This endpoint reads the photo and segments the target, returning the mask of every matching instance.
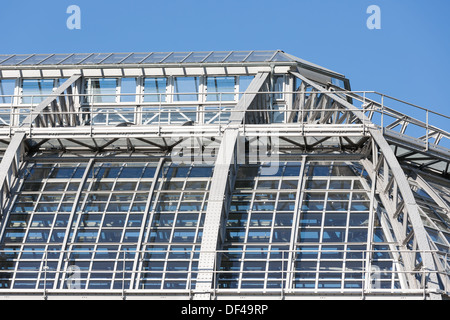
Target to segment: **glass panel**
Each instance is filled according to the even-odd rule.
[[[6,79],[0,79],[0,104],[11,104],[12,100],[12,96],[11,98],[10,96],[14,95],[15,85],[16,80],[10,79],[12,80]],[[5,115],[1,115],[2,120],[6,114]],[[10,97],[5,97],[8,96]]]
[[[183,63],[198,63],[202,62],[205,58],[207,56],[211,53],[209,52],[193,52],[193,53],[189,55],[189,57],[184,60]]]
[[[129,55],[129,53],[115,53],[107,58],[100,63],[103,64],[116,64],[118,63]]]
[[[161,62],[166,63],[181,63],[182,60],[186,58],[189,53],[187,52],[179,52],[181,53],[176,52],[178,53],[173,53],[168,57],[166,58]]]
[[[349,229],[348,234],[348,242],[366,242],[367,240],[367,227],[366,229],[362,229],[358,228],[360,229]]]
[[[307,229],[301,229],[299,236],[299,242],[303,243],[304,242],[309,242],[318,243],[320,238],[320,229],[314,228],[309,228]]]
[[[213,52],[212,54],[208,56],[208,58],[203,62],[220,62],[224,60],[228,55],[231,52]]]
[[[120,63],[123,64],[137,64],[141,62],[142,60],[148,56],[149,56],[149,53],[133,53],[132,55],[128,57]]]
[[[24,79],[22,83],[22,96],[23,94],[22,103],[25,104],[29,104],[33,103],[33,105],[41,102],[50,95],[53,91],[55,83],[54,79]]]
[[[95,242],[97,238],[98,232],[97,230],[80,230],[79,232],[78,230],[77,236],[75,242],[81,242],[79,243],[88,242]]]
[[[136,98],[137,82],[137,78],[121,78],[121,94],[120,98],[121,102],[136,102]]]
[[[67,59],[61,62],[60,64],[63,65],[75,65],[81,62],[85,59],[91,55],[92,54],[74,54]]]
[[[327,213],[325,217],[324,226],[345,226],[347,223],[347,214],[345,213],[339,214],[341,213]]]
[[[263,181],[259,181],[257,189],[278,189],[279,181],[274,181],[266,180],[268,181],[261,180]]]
[[[31,56],[29,55],[16,55],[3,62],[2,61],[1,65],[6,66],[13,65],[17,65],[22,61]]]
[[[207,97],[207,101],[234,101],[234,94],[226,94],[229,93],[235,93],[236,77],[207,77],[207,90],[208,92]]]
[[[198,167],[193,167],[190,172],[189,177],[211,177],[213,172],[213,167],[204,167],[196,166]]]
[[[19,64],[22,65],[36,65],[40,63],[42,61],[50,56],[51,55],[45,54],[41,55],[40,54],[36,55],[35,55],[25,61]]]
[[[104,242],[121,242],[122,230],[110,230],[106,229],[101,231],[99,241]]]
[[[62,61],[70,56],[70,54],[56,54],[51,57],[40,63],[40,65],[47,65],[58,64]]]
[[[238,213],[233,213],[229,215],[227,222],[227,227],[245,227],[247,224],[248,218],[248,214]]]
[[[330,182],[330,189],[351,189],[351,187],[352,181],[348,180],[333,180],[331,181]]]
[[[247,62],[262,62],[269,61],[274,54],[276,52],[270,51],[255,51],[244,61]]]
[[[86,60],[82,61],[82,63],[83,65],[88,64],[97,64],[101,62],[104,59],[110,55],[111,54],[105,53],[107,54],[101,53],[97,53],[90,56]],[[64,64],[66,64],[66,61],[64,61]]]
[[[244,60],[250,53],[250,51],[245,51],[247,52],[232,52],[231,55],[228,56],[224,62],[240,62],[244,61]]]
[[[274,98],[279,100],[282,99],[283,99],[284,83],[284,76],[275,76],[274,79],[274,90],[276,93],[274,94]]]
[[[293,60],[287,57],[284,53],[280,52],[279,51],[271,61],[274,62],[286,62],[293,61]]]
[[[7,59],[8,59],[14,55],[7,55],[9,54],[3,55],[5,54],[0,54],[0,64]]]
[[[243,94],[247,89],[251,82],[254,78],[254,76],[240,76],[239,79],[239,92],[241,93],[240,97],[242,97]]]
[[[285,121],[285,114],[287,114],[283,111],[274,111],[270,114],[272,114],[272,123],[284,123]],[[275,105],[274,103],[272,110],[285,110],[285,106],[283,105]],[[277,99],[283,95],[281,94],[275,94],[277,97]]]
[[[331,81],[333,85],[335,85],[341,88],[345,88],[345,86],[344,81],[336,78],[331,78],[332,81]]]
[[[144,102],[164,102],[166,101],[166,97],[165,92],[166,94],[167,79],[165,78],[145,78],[144,81]]]
[[[118,79],[114,78],[104,78],[100,79],[90,79],[86,82],[88,99],[91,103],[91,95],[93,95],[93,103],[111,103],[115,102],[116,96],[115,96],[118,83]],[[113,95],[106,95],[111,94]]]
[[[175,77],[174,80],[174,101],[198,101],[199,83],[199,77]]]
[[[274,229],[273,237],[272,242],[290,242],[291,234],[291,230],[289,229]]]
[[[169,55],[171,53],[152,53],[150,56],[143,61],[141,62],[144,63],[159,63]]]
[[[25,241],[30,242],[47,242],[47,240],[49,236],[49,230],[43,229],[30,229],[28,233],[27,240]]]
[[[74,171],[84,171],[82,170],[77,170],[81,168],[65,167],[61,167],[63,166],[54,168],[49,178],[63,179],[67,179],[71,178],[74,173]]]

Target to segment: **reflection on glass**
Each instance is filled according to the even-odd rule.
[[[175,77],[174,80],[174,101],[198,101],[199,83],[199,77]]]
[[[0,104],[9,104],[13,101],[11,96],[14,95],[15,84],[16,80],[6,79],[0,79]]]
[[[144,102],[165,102],[166,100],[166,93],[167,79],[165,78],[145,78],[144,81]]]
[[[55,80],[51,79],[24,79],[22,83],[22,104],[37,104],[41,102],[51,94],[54,88],[55,84]]]
[[[86,92],[88,100],[91,103],[93,95],[93,103],[111,103],[115,102],[116,96],[115,96],[117,88],[118,83],[118,79],[114,78],[102,78],[100,79],[88,79],[86,83],[87,89],[86,87]]]
[[[279,100],[283,99],[284,83],[284,76],[275,76],[274,79],[274,90],[276,93],[274,94],[274,98],[278,100]]]
[[[234,94],[236,82],[236,77],[207,77],[207,89],[208,93],[207,97],[207,101],[234,101]]]
[[[137,87],[137,79],[135,78],[122,78],[121,81],[121,92],[120,101],[123,102],[136,102],[136,95],[135,95]]]

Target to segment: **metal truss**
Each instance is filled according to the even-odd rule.
[[[73,95],[73,84],[81,78],[81,74],[74,74],[59,87],[54,93],[39,104],[35,109],[31,110],[31,114],[21,123],[20,127],[29,127],[33,125],[36,127],[62,127],[75,126],[78,122],[75,113],[75,109]]]
[[[215,151],[206,156],[214,164],[203,228],[194,289],[188,288],[189,297],[197,300],[243,296],[261,297],[259,291],[222,290],[217,287],[221,259],[218,254],[225,239],[225,227],[239,165],[246,161],[247,143],[263,138],[276,139],[280,142],[277,150],[280,161],[301,161],[296,192],[291,240],[288,244],[286,276],[283,280],[282,297],[286,299],[309,295],[294,287],[296,247],[299,231],[302,204],[307,177],[305,171],[307,161],[354,161],[362,164],[369,177],[358,177],[370,193],[369,232],[365,252],[374,253],[373,236],[375,221],[380,221],[390,245],[404,293],[416,298],[424,291],[432,300],[441,298],[441,290],[450,291],[447,285],[448,275],[437,274],[448,272],[448,260],[436,254],[437,248],[428,234],[422,219],[424,215],[410,184],[420,185],[438,206],[450,212],[450,205],[427,181],[423,174],[427,172],[445,177],[449,174],[450,151],[440,144],[450,137],[449,133],[430,124],[404,115],[376,101],[333,85],[313,80],[305,75],[305,69],[289,72],[290,81],[299,80],[298,90],[288,93],[283,103],[284,123],[273,123],[277,102],[273,88],[273,73],[266,71],[258,72],[241,98],[234,103],[218,107],[230,114],[226,121],[205,121],[204,114],[198,118],[203,121],[196,123],[187,113],[192,110],[206,113],[194,104],[159,106],[152,111],[152,117],[144,121],[141,109],[136,108],[133,118],[143,120],[137,124],[127,121],[126,106],[107,109],[121,114],[121,125],[95,124],[93,120],[103,117],[101,113],[95,114],[85,108],[95,106],[93,100],[84,105],[81,87],[81,73],[74,74],[33,110],[20,125],[0,128],[1,139],[7,146],[0,164],[0,196],[1,214],[4,219],[12,203],[11,192],[16,186],[22,164],[37,158],[42,162],[86,162],[69,217],[69,225],[77,229],[80,223],[77,205],[82,202],[83,187],[97,161],[150,162],[157,163],[145,206],[143,221],[153,221],[152,208],[159,200],[158,186],[163,183],[162,173],[167,159],[185,153],[190,149],[200,154],[207,147]],[[147,223],[140,226],[136,249],[139,253],[133,258],[128,296],[138,296],[144,273]],[[365,282],[362,291],[378,296],[371,286],[371,255],[365,255]],[[168,109],[180,116],[185,123],[156,123]],[[62,254],[57,266],[56,282],[68,279]],[[72,239],[67,231],[61,246],[61,252],[69,251]],[[408,136],[406,131],[415,126],[424,130],[416,136]],[[141,291],[143,296],[160,296],[162,291]],[[268,294],[274,297],[280,292],[268,290]],[[187,291],[182,291],[172,295],[185,296]],[[355,101],[362,102],[361,108],[357,108]],[[407,176],[405,167],[413,173]],[[382,123],[375,122],[378,114]]]
[[[303,124],[305,123],[322,125],[345,124],[362,124],[364,129],[371,137],[369,145],[372,145],[372,154],[367,158],[373,161],[367,160],[366,168],[370,174],[372,181],[373,199],[377,194],[388,213],[389,222],[393,227],[394,235],[402,249],[409,250],[417,254],[401,253],[401,259],[406,270],[433,270],[437,269],[431,250],[430,242],[421,220],[417,204],[401,167],[391,148],[381,133],[366,116],[347,101],[323,88],[297,73],[292,73],[302,80],[301,93],[297,96],[294,110],[298,110],[297,121]],[[438,292],[439,286],[436,274],[430,274],[427,283],[433,292]],[[406,275],[409,288],[419,288],[419,282],[423,281],[412,275]],[[315,90],[306,98],[305,92],[308,85]],[[219,226],[220,219],[216,219],[216,231]],[[295,112],[291,112],[290,119],[294,120]],[[330,136],[322,138],[321,142],[326,141]],[[435,299],[440,296],[431,294]],[[221,203],[220,211],[224,210]],[[424,252],[420,256],[417,252]]]
[[[226,218],[226,209],[230,200],[229,197],[236,172],[236,158],[239,156],[236,151],[239,134],[239,129],[225,129],[217,158],[208,202],[209,204],[207,209],[201,250],[200,254],[199,271],[201,271],[198,277],[196,289],[195,299],[211,299],[211,289],[215,280],[214,273],[217,267],[216,254],[215,252],[219,244],[218,240],[221,233],[221,229]],[[233,114],[230,119],[231,124],[240,125],[244,120],[247,114],[247,110],[255,106],[259,107],[261,101],[255,93],[244,99],[244,97],[235,109],[239,112]],[[250,85],[248,89],[249,92],[259,92],[267,83],[268,73],[260,73],[255,78]],[[251,122],[256,122],[258,118],[253,114],[251,118]]]
[[[376,185],[377,191],[389,215],[389,219],[397,239],[401,245],[410,250],[418,249],[429,252],[431,251],[430,243],[419,214],[419,209],[411,190],[404,172],[390,146],[378,129],[368,127],[373,147],[371,168],[375,168],[371,173],[372,180]],[[353,114],[334,114],[334,118],[326,110],[326,106],[331,106],[330,102],[326,100],[315,102],[313,96],[303,105],[299,105],[299,111],[303,108],[308,109],[315,105],[317,112],[309,112],[304,121],[320,121],[324,118],[331,119],[332,122],[356,122],[370,124],[372,123],[362,112],[345,100],[335,94],[329,93],[323,88],[307,79],[298,73],[292,73],[303,81],[325,95],[332,99],[342,107],[353,111]],[[430,252],[420,257],[404,257],[404,261],[411,269],[422,268],[430,270],[437,270],[436,265]],[[436,275],[431,275],[430,287],[434,287],[437,293],[439,287]],[[414,286],[412,279],[409,285]],[[323,115],[318,118],[319,113]]]
[[[74,126],[77,124],[76,117],[69,116],[75,112],[74,102],[72,96],[72,87],[81,76],[80,74],[75,74],[63,83],[53,94],[38,105],[24,121],[20,124],[19,129],[15,132],[1,161],[0,166],[0,193],[1,197],[0,201],[1,211],[2,216],[6,200],[8,200],[12,186],[18,173],[19,166],[23,152],[26,134],[22,128],[25,128],[33,126],[38,127],[61,127]],[[51,114],[48,113],[49,108],[51,108]],[[63,94],[67,92],[67,97]]]
[[[0,164],[0,213],[3,218],[4,216],[4,207],[6,203],[10,196],[12,187],[19,172],[20,162],[21,164],[23,153],[23,141],[25,137],[25,133],[16,133],[11,140],[5,153]]]
[[[410,106],[420,109],[425,112],[426,121],[425,122],[407,115],[389,107],[384,104],[385,100],[390,99],[404,103],[403,101],[384,95],[380,94],[382,102],[378,102],[374,100],[357,93],[345,90],[331,84],[331,88],[344,93],[346,97],[351,98],[354,102],[358,101],[362,104],[362,108],[372,122],[376,114],[382,115],[383,122],[380,126],[384,128],[384,133],[392,131],[397,127],[399,133],[404,134],[410,126],[413,130],[419,128],[425,130],[425,135],[417,135],[417,138],[422,141],[429,144],[438,145],[445,139],[450,139],[450,134],[446,131],[439,128],[429,123],[429,118],[431,113],[428,109],[424,109],[418,106],[412,105]],[[433,112],[435,114],[447,118],[447,116]]]

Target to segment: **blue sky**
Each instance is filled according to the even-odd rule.
[[[278,49],[344,74],[350,79],[353,90],[376,90],[445,114],[450,115],[448,100],[450,65],[450,0],[280,0],[276,1],[258,0],[193,0],[149,1],[137,0],[91,0],[23,1],[2,1],[0,8],[0,25],[2,32],[0,53],[144,52],[157,51],[250,50],[266,50]],[[81,30],[70,30],[66,27],[67,7],[74,4],[81,8]],[[381,30],[370,30],[366,27],[367,7],[373,4],[381,8]]]

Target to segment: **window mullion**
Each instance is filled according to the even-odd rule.
[[[59,278],[61,275],[62,270],[61,269],[64,263],[64,258],[65,256],[69,257],[66,251],[69,242],[70,233],[75,216],[77,213],[77,209],[83,190],[83,188],[89,177],[89,172],[93,169],[94,159],[91,159],[85,169],[85,171],[78,187],[77,193],[75,198],[68,222],[65,236],[63,242],[61,246],[60,259],[59,259],[56,271],[54,283],[54,289],[56,289],[58,284]],[[74,241],[81,219],[77,219],[75,228],[73,229],[72,242]],[[65,273],[62,277],[60,287],[63,288],[63,281],[65,278]],[[83,199],[83,203],[85,203],[88,197],[87,196]],[[80,205],[80,212],[82,208]]]
[[[136,253],[135,258],[133,264],[132,273],[132,277],[130,281],[130,289],[133,289],[133,284],[135,284],[134,289],[139,289],[140,277],[141,273],[142,265],[139,258],[140,256],[144,257],[144,253],[140,251],[143,249],[144,236],[146,227],[146,221],[149,220],[148,224],[147,233],[147,237],[149,237],[151,233],[151,219],[148,218],[153,216],[150,212],[152,201],[153,196],[155,195],[155,205],[158,199],[157,199],[155,191],[157,185],[160,179],[159,178],[162,173],[163,168],[165,160],[163,156],[159,161],[155,171],[154,176],[151,187],[149,192],[140,230],[139,237],[136,249]],[[162,186],[162,178],[160,184]]]
[[[297,242],[300,225],[300,219],[302,212],[302,202],[304,198],[306,181],[305,176],[305,172],[307,157],[303,155],[302,159],[300,171],[296,198],[295,202],[291,233],[291,240],[290,240],[288,257],[285,289],[292,289],[294,286],[294,281],[295,277],[294,274],[296,257],[297,255],[295,251],[297,246],[296,244]],[[283,265],[284,268],[284,262]]]

